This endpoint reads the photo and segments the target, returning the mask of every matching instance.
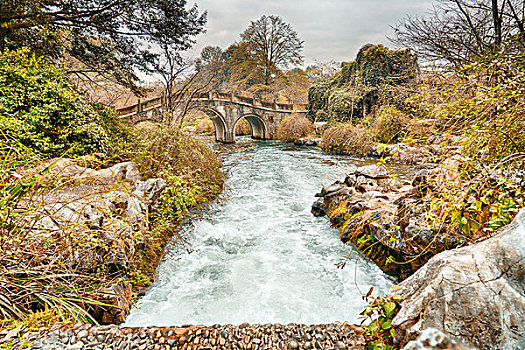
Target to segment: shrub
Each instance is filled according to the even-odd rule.
[[[395,331],[391,323],[393,319],[401,309],[400,305],[402,300],[400,296],[398,295],[382,297],[373,297],[371,294],[373,290],[373,286],[363,298],[368,303],[361,314],[364,322],[369,322],[364,328],[364,333],[369,342],[368,349],[373,350],[393,350],[397,348],[394,344]]]
[[[94,152],[111,152],[112,136],[106,127],[116,127],[116,122],[109,120],[117,118],[108,109],[88,104],[70,83],[62,71],[42,58],[37,58],[24,49],[13,51],[6,51],[0,54],[0,131],[9,139],[14,140],[13,144],[23,144],[44,158],[49,158],[63,155],[67,152],[68,156],[81,155]]]
[[[508,51],[486,57],[471,65],[464,67],[461,72],[443,77],[437,76],[419,89],[419,94],[415,97],[429,117],[436,119],[439,133],[449,133],[456,136],[457,141],[455,145],[460,147],[463,155],[486,165],[490,164],[494,165],[512,155],[525,152],[525,54],[520,47]],[[524,167],[523,157],[519,162],[506,162],[507,168]]]
[[[314,132],[314,127],[313,123],[304,116],[300,114],[295,114],[284,120],[277,132],[277,138],[285,142],[296,142],[301,138],[305,137]]]
[[[324,133],[321,148],[325,151],[336,154],[341,154],[362,156],[366,156],[370,154],[373,148],[374,143],[370,132],[368,129],[350,124],[339,124],[330,128]]]
[[[218,195],[222,190],[224,175],[220,169],[221,163],[216,153],[201,140],[197,139],[180,129],[151,123],[144,123],[137,126],[137,134],[135,142],[134,159],[139,165],[143,178],[161,177],[167,182],[167,187],[161,194],[152,214],[153,230],[146,243],[147,248],[142,254],[142,268],[152,274],[161,257],[166,243],[172,236],[179,237],[177,224],[186,217],[190,208],[207,202]]]
[[[409,123],[409,120],[404,113],[400,111],[394,106],[386,105],[388,106],[382,106],[377,112],[375,117],[372,122],[371,129],[372,127],[372,132],[376,141],[384,143],[395,143],[400,141],[406,135]]]

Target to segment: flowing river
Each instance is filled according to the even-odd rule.
[[[258,142],[242,138],[235,145],[223,146],[224,168],[228,175],[225,192],[221,199],[185,228],[189,246],[182,250],[175,245],[167,246],[166,256],[158,267],[155,282],[137,304],[125,322],[125,326],[160,326],[193,324],[288,323],[329,323],[337,321],[359,322],[358,316],[364,305],[362,296],[372,285],[379,294],[385,294],[393,282],[374,265],[366,261],[349,246],[340,242],[337,230],[330,227],[327,218],[315,218],[310,212],[315,192],[341,178],[352,169],[365,163],[361,160],[324,154],[316,148],[296,147],[272,141]],[[347,253],[351,258],[343,269],[336,266]]]

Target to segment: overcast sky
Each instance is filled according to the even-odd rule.
[[[394,25],[401,19],[407,15],[424,14],[432,5],[433,0],[193,0],[198,6],[200,11],[208,10],[207,32],[198,36],[196,45],[188,54],[194,57],[199,56],[201,49],[208,45],[219,46],[225,49],[232,43],[240,39],[239,34],[254,20],[265,14],[280,16],[298,32],[299,36],[304,42],[304,48],[305,64],[310,64],[317,60],[322,62],[334,60],[339,62],[353,60],[360,47],[367,43],[380,43],[391,46],[386,37],[393,33],[389,25]],[[188,5],[192,4],[192,0],[188,0]]]

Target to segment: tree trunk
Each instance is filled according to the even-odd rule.
[[[502,41],[502,25],[501,21],[502,17],[499,12],[498,0],[492,0],[492,13],[494,28],[494,51],[498,51],[501,45]],[[506,0],[504,0],[505,3]]]

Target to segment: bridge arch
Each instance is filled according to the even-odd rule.
[[[235,122],[233,126],[233,132],[235,133],[236,128],[238,123],[243,119],[247,120],[250,125],[252,131],[252,135],[251,135],[253,139],[258,139],[262,140],[269,139],[268,128],[262,117],[253,113],[245,114],[240,116]]]
[[[230,140],[228,127],[227,126],[226,121],[223,115],[218,111],[212,108],[206,107],[198,106],[191,109],[203,111],[212,121],[214,126],[215,132],[215,137],[216,141],[223,142],[233,142],[233,140]]]

